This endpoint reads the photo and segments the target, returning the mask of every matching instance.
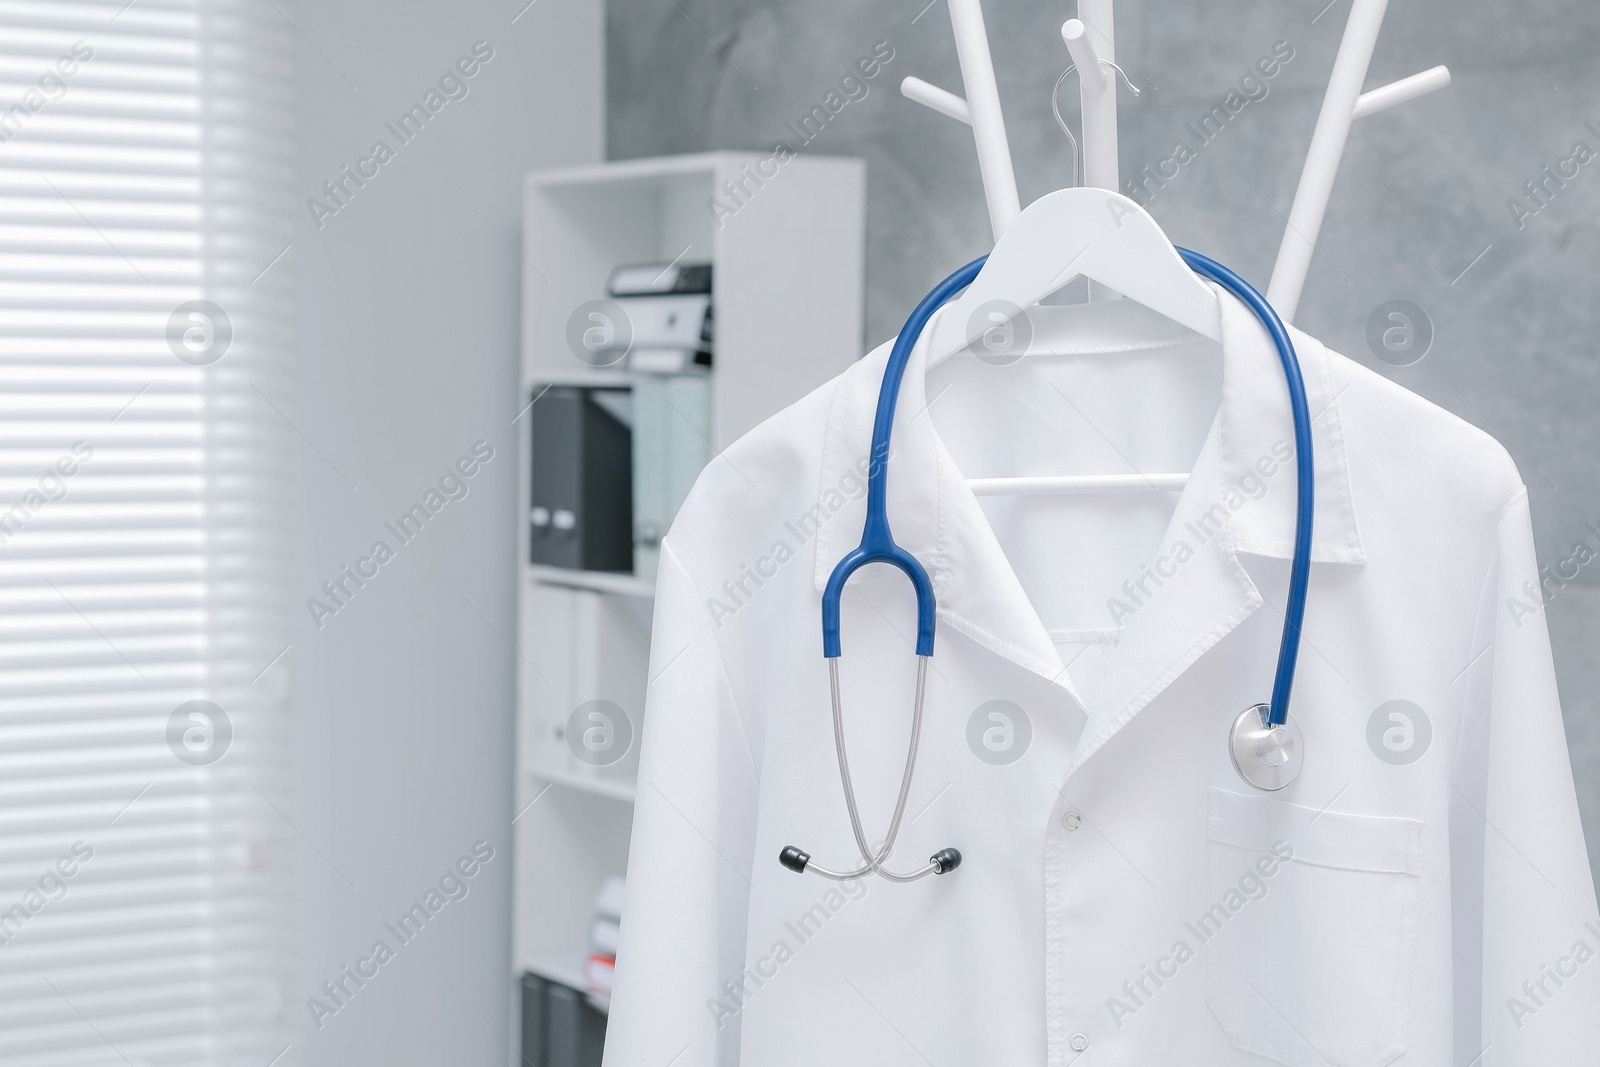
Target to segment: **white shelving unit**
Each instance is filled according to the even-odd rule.
[[[575,354],[567,340],[569,318],[583,303],[603,297],[613,267],[648,262],[711,262],[716,333],[711,381],[712,456],[757,424],[845,369],[862,351],[864,167],[859,160],[804,156],[779,164],[770,153],[716,152],[531,173],[525,183],[522,384],[524,405],[546,384],[630,385],[635,377],[615,368],[591,366]],[[648,660],[654,584],[627,574],[574,571],[529,563],[529,529],[519,523],[519,665],[514,963],[516,970],[577,986],[596,894],[608,875],[625,874]],[[564,729],[575,708],[595,700],[609,701],[630,719],[633,739],[625,756],[608,766],[590,766],[568,750]],[[519,517],[529,514],[530,428],[538,405],[520,418]]]

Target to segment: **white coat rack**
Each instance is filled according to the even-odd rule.
[[[1286,323],[1294,320],[1351,127],[1353,122],[1449,85],[1450,72],[1442,65],[1365,93],[1361,91],[1389,0],[1354,0],[1324,98],[1268,290],[1268,298]],[[902,81],[902,92],[907,98],[972,127],[992,229],[996,240],[1021,211],[980,0],[947,0],[966,94],[965,99],[912,76]],[[1119,187],[1113,0],[1079,0],[1079,16],[1064,23],[1061,34],[1078,72],[1081,98],[1083,178],[1086,185],[1113,190]]]

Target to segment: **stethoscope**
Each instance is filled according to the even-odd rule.
[[[945,279],[917,305],[898,336],[890,354],[879,393],[871,445],[866,519],[861,543],[838,563],[827,582],[822,600],[823,646],[829,669],[835,745],[848,813],[862,865],[850,870],[832,870],[813,862],[809,854],[792,845],[782,849],[778,861],[791,870],[843,881],[875,873],[899,883],[956,870],[963,858],[956,848],[941,849],[918,869],[899,874],[885,868],[901,825],[914,772],[922,722],[927,669],[933,650],[937,607],[931,581],[921,562],[894,542],[887,515],[886,484],[890,436],[902,377],[915,343],[933,314],[973,281],[989,257],[972,261]],[[918,609],[916,652],[918,659],[913,716],[905,768],[887,834],[876,851],[867,842],[850,773],[843,728],[840,686],[840,599],[846,582],[856,570],[869,563],[888,563],[900,569],[914,586]],[[1234,272],[1204,256],[1179,247],[1178,252],[1192,270],[1229,290],[1248,306],[1273,338],[1287,381],[1295,432],[1297,468],[1297,508],[1294,552],[1271,703],[1251,705],[1234,720],[1229,735],[1229,754],[1238,773],[1250,785],[1272,792],[1292,783],[1303,763],[1304,741],[1288,710],[1307,596],[1313,516],[1314,473],[1311,422],[1299,363],[1286,328],[1264,297]]]

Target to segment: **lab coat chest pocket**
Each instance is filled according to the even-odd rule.
[[[1292,1067],[1378,1067],[1402,1056],[1417,931],[1423,824],[1413,819],[1354,815],[1302,807],[1260,795],[1241,795],[1212,787],[1209,800],[1210,911],[1190,928],[1206,945],[1208,1004],[1235,1047]]]

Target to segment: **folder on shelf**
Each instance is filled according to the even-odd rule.
[[[530,562],[583,570],[625,572],[632,569],[632,477],[633,451],[629,389],[605,387],[552,386],[537,388],[531,410]]]
[[[708,376],[692,374],[666,377],[642,376],[635,382],[633,406],[633,460],[634,574],[650,581],[656,576],[660,542],[697,477],[710,459],[711,384]]]

